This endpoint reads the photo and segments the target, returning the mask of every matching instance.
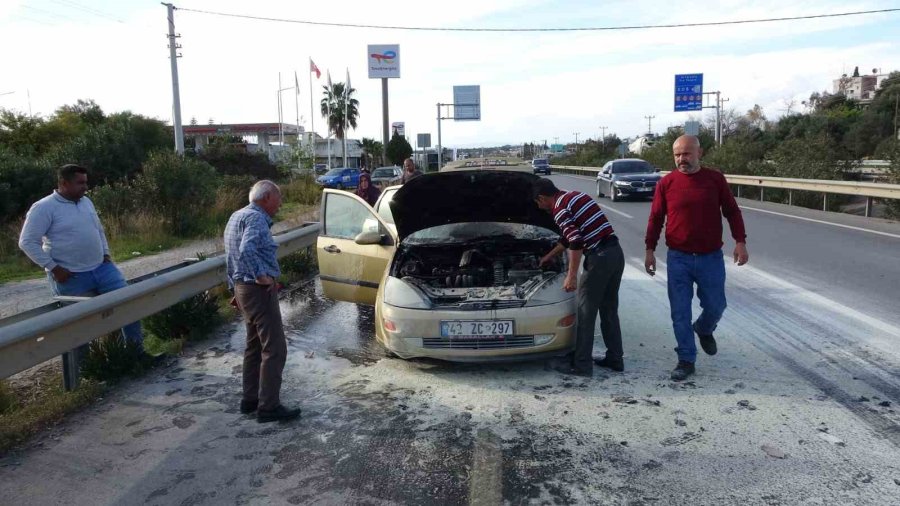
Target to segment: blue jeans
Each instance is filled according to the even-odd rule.
[[[695,362],[697,351],[694,332],[705,335],[713,333],[727,306],[724,288],[725,282],[725,270],[723,252],[719,250],[706,254],[691,254],[669,249],[667,258],[668,294],[675,337],[678,345],[675,349],[680,361]],[[697,287],[697,294],[702,310],[701,314],[692,326],[692,303],[695,283]]]
[[[111,262],[105,262],[91,271],[73,273],[65,283],[58,283],[48,271],[47,275],[50,283],[50,288],[54,295],[75,296],[85,296],[103,294],[127,286],[126,280],[117,267]],[[122,330],[123,337],[142,346],[143,339],[140,321],[125,326]]]

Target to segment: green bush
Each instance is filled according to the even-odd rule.
[[[0,222],[5,222],[23,215],[34,202],[50,194],[56,186],[55,169],[45,160],[16,155],[0,147],[0,211],[3,217]]]
[[[143,167],[143,173],[135,179],[134,185],[146,200],[146,207],[158,213],[166,219],[175,235],[186,235],[202,226],[201,219],[215,201],[217,189],[220,181],[215,169],[205,162],[190,158],[182,158],[173,152],[165,151],[153,152]]]
[[[286,256],[278,260],[282,275],[281,280],[286,284],[290,284],[307,279],[314,273],[318,271],[317,258],[315,252],[309,253],[305,249]]]
[[[304,205],[316,205],[320,202],[322,191],[321,187],[316,183],[312,175],[304,175],[293,179],[292,181],[285,183],[279,186],[282,193],[283,201],[287,203],[294,203]]]
[[[217,172],[223,175],[242,176],[249,176],[255,179],[268,179],[273,180],[278,178],[280,174],[276,165],[271,162],[265,153],[258,153],[252,154],[230,145],[211,144],[207,150],[198,155],[198,159],[206,162],[215,168]]]
[[[97,339],[90,343],[87,354],[82,363],[81,370],[83,377],[98,381],[113,381],[126,377],[134,377],[142,374],[150,368],[148,357],[144,355],[138,345],[124,339],[118,331]]]
[[[142,325],[145,330],[162,340],[197,340],[207,337],[223,320],[222,316],[219,311],[219,299],[213,292],[207,291],[189,298],[143,320]]]
[[[10,412],[16,408],[18,404],[12,392],[9,388],[6,381],[0,379],[0,415]]]

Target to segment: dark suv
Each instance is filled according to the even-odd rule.
[[[656,168],[646,161],[639,159],[620,159],[607,162],[597,175],[597,196],[601,198],[605,194],[614,202],[626,196],[645,198],[653,198],[655,188],[661,177],[657,172]]]
[[[546,158],[536,158],[532,160],[533,174],[542,174],[551,175],[551,170],[549,162]]]

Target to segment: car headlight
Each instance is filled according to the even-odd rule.
[[[525,305],[527,307],[555,304],[563,302],[574,297],[574,292],[566,292],[563,287],[565,278],[565,274],[561,273],[544,282],[528,300]]]
[[[631,183],[628,181],[616,181],[613,183],[617,186],[631,186]]]
[[[384,302],[389,305],[402,308],[415,309],[431,309],[431,304],[427,297],[418,289],[398,278],[389,276],[384,289]]]

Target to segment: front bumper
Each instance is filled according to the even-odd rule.
[[[561,327],[557,324],[565,317],[576,313],[575,299],[571,298],[561,303],[534,307],[479,311],[442,310],[420,310],[399,308],[382,303],[379,322],[382,343],[393,353],[403,358],[426,357],[457,362],[489,362],[526,360],[563,355],[572,351],[575,345],[575,324]],[[513,319],[515,336],[501,339],[492,338],[476,339],[444,338],[440,333],[440,322],[448,320],[500,320]],[[395,331],[386,330],[385,320],[392,321]],[[550,338],[546,343],[538,344],[541,340]]]
[[[620,195],[652,197],[654,194],[655,189],[655,185],[651,186],[635,187],[630,185],[623,186],[614,184],[613,186]]]

